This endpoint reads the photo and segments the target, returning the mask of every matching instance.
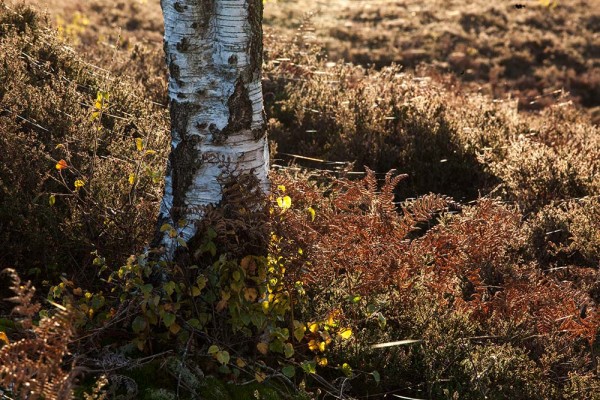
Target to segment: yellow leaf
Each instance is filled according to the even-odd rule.
[[[308,328],[311,333],[316,333],[318,329],[318,323],[314,322],[313,323],[309,323]]]
[[[160,228],[160,232],[164,232],[173,228],[172,227],[170,224],[166,223],[164,223]]]
[[[196,297],[200,295],[201,293],[201,289],[196,286],[192,286],[191,290],[193,298],[194,297]]]
[[[278,185],[277,189],[281,191],[281,192],[285,192],[286,190],[285,186],[283,185]]]
[[[311,221],[314,221],[315,219],[316,214],[315,210],[311,207],[310,206],[307,210],[311,216]]]
[[[309,350],[313,351],[315,352],[319,350],[319,343],[315,340],[314,339],[309,341],[308,346]]]
[[[258,293],[256,289],[254,288],[245,288],[244,291],[244,297],[246,301],[250,302],[254,302],[258,296]]]
[[[321,352],[325,352],[326,347],[326,343],[325,342],[321,342],[318,344],[318,348]]]
[[[263,301],[261,305],[264,313],[266,314],[268,311],[270,306],[269,301]]]
[[[264,373],[260,372],[256,372],[255,375],[255,379],[256,379],[258,383],[262,383],[266,378],[266,375]]]
[[[52,206],[55,204],[56,200],[55,195],[50,195],[49,200],[49,205]]]
[[[289,196],[285,196],[283,197],[278,197],[277,200],[278,206],[284,210],[289,209],[291,206],[291,199]]]
[[[130,173],[129,176],[128,180],[131,185],[133,185],[135,182],[136,177],[135,173]]]
[[[152,155],[156,154],[156,151],[152,150],[146,150],[145,155]]]
[[[261,354],[266,355],[268,352],[268,347],[269,347],[267,343],[261,342],[259,343],[258,343],[256,347]]]
[[[60,171],[60,170],[68,168],[67,162],[63,159],[61,159],[55,166],[56,169]]]
[[[2,341],[7,344],[11,343],[10,342],[5,332],[1,332],[0,330],[0,341]]]
[[[322,358],[317,357],[318,363],[318,365],[322,366],[324,366],[322,367],[327,366],[328,362],[327,358],[324,357]]]
[[[144,146],[142,138],[137,138],[135,139],[136,145],[136,147],[138,151],[142,151]]]
[[[74,186],[76,190],[79,189],[85,185],[85,182],[82,180],[79,179],[74,182]]]
[[[236,364],[239,368],[243,368],[247,365],[245,361],[241,358],[237,358],[236,360]]]
[[[175,335],[181,330],[181,326],[179,324],[175,323],[174,323],[169,327],[169,331],[174,335]]]
[[[341,330],[339,334],[340,334],[341,338],[345,340],[349,339],[352,335],[352,331],[350,328],[346,328],[342,330]]]

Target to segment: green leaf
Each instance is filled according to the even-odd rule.
[[[175,289],[176,285],[176,283],[172,281],[169,281],[163,285],[163,288],[168,295],[171,296]]]
[[[314,361],[304,361],[301,365],[302,368],[306,373],[311,374],[315,374],[316,372],[316,361],[312,360]]]
[[[183,238],[178,236],[176,240],[177,240],[178,244],[182,247],[187,249],[188,248],[187,244]]]
[[[294,354],[294,349],[291,343],[286,343],[284,347],[284,354],[286,358],[289,358],[293,356]]]
[[[228,352],[226,351],[220,351],[216,353],[216,358],[220,363],[224,365],[230,362],[230,356]]]
[[[288,365],[282,368],[282,373],[286,376],[290,378],[294,376],[295,376],[295,367],[291,365]]]
[[[200,295],[201,293],[201,289],[200,289],[196,286],[192,286],[191,289],[192,297],[196,297]]]
[[[284,353],[284,348],[283,343],[278,339],[274,339],[269,345],[269,349],[274,352],[280,353]]]
[[[49,204],[50,206],[54,206],[54,205],[56,201],[56,199],[55,195],[50,195],[49,200]]]
[[[306,327],[303,325],[301,325],[294,330],[294,336],[298,342],[301,342],[305,335]]]
[[[342,372],[347,376],[349,377],[352,376],[352,369],[348,363],[343,363],[341,367]]]
[[[382,328],[382,330],[386,327],[387,321],[384,315],[380,313],[379,312],[377,319],[378,317],[378,323],[381,330]]]
[[[211,227],[210,226],[207,230],[206,235],[207,236],[209,240],[211,240],[217,237],[217,234],[215,230]]]
[[[94,295],[92,298],[91,305],[90,303],[91,308],[95,311],[99,310],[105,303],[105,298],[101,295]]]
[[[197,279],[196,280],[197,285],[200,290],[204,289],[206,287],[207,281],[206,277],[203,275],[199,275]]]
[[[146,329],[147,325],[146,319],[141,316],[137,316],[132,323],[132,328],[134,332],[134,333],[138,334]]]
[[[162,317],[164,325],[168,328],[174,323],[176,318],[175,314],[174,314],[166,312],[162,315]]]
[[[219,347],[216,345],[211,345],[208,350],[208,354],[211,355],[215,354],[220,351]]]
[[[189,325],[193,328],[198,330],[202,328],[202,326],[201,322],[197,319],[194,318],[187,321],[188,325]]]
[[[146,284],[141,287],[141,290],[144,295],[148,295],[153,289],[153,285],[151,284]]]
[[[375,370],[371,373],[376,383],[379,384],[381,379],[379,372]]]
[[[350,295],[348,299],[352,304],[356,304],[359,303],[362,298],[360,295]]]
[[[241,278],[241,273],[237,270],[233,272],[232,276],[234,280],[235,281],[239,281]]]

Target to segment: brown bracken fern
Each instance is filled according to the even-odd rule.
[[[40,309],[40,305],[32,302],[35,289],[29,282],[22,283],[15,270],[8,269],[4,271],[12,280],[11,289],[15,292],[15,296],[9,299],[17,304],[12,312],[21,316],[20,324],[24,331],[24,337],[0,348],[0,387],[11,391],[16,398],[27,399],[64,400],[72,398],[72,387],[75,369],[64,370],[64,359],[68,354],[68,344],[74,333],[70,321],[72,315],[68,308],[60,307],[53,316],[40,319],[39,325],[33,325],[33,318]]]

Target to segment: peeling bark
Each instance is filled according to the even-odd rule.
[[[159,225],[170,223],[186,243],[190,243],[196,234],[196,224],[202,217],[202,208],[210,204],[218,204],[223,196],[219,182],[225,172],[234,170],[238,173],[252,172],[259,180],[264,191],[268,190],[268,153],[262,99],[261,77],[262,55],[262,0],[161,0],[165,26],[164,50],[170,75],[169,87],[172,127],[172,145],[165,181],[165,189],[159,216]],[[173,259],[178,243],[166,233],[158,233],[154,245],[165,249],[162,259]],[[181,228],[178,223],[182,218],[187,223]]]

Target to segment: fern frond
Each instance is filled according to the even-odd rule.
[[[13,282],[12,289],[16,295],[10,300],[18,304],[13,311],[24,316],[26,324],[31,328],[32,336],[4,345],[0,350],[0,386],[10,388],[13,394],[25,399],[66,400],[72,398],[72,387],[74,372],[63,369],[64,358],[69,354],[68,345],[74,333],[71,321],[72,317],[71,307],[60,309],[51,317],[42,318],[37,327],[30,322],[41,306],[32,302],[35,289],[29,282],[22,284],[18,274],[13,270],[6,270]]]

